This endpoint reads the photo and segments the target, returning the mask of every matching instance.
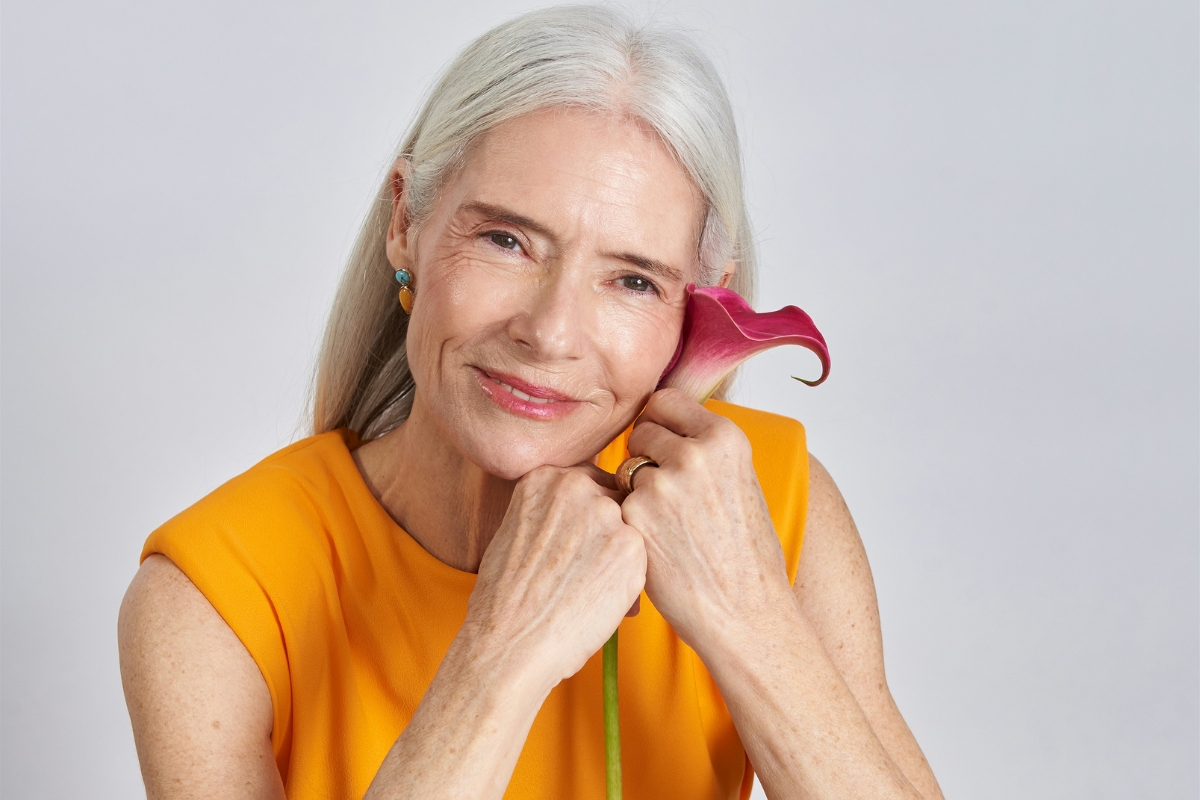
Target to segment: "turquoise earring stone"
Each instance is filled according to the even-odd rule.
[[[411,283],[411,275],[406,269],[400,269],[395,272],[395,278],[400,285],[405,286]]]

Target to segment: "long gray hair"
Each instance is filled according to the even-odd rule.
[[[731,259],[738,265],[729,286],[753,303],[756,271],[753,243],[744,199],[741,156],[735,123],[725,88],[711,61],[687,36],[671,30],[637,25],[616,11],[600,6],[559,6],[524,14],[485,33],[460,53],[437,82],[403,140],[396,157],[408,161],[407,212],[415,234],[431,212],[439,191],[475,142],[498,123],[547,107],[572,106],[639,118],[652,127],[672,151],[707,200],[708,210],[700,242],[698,284],[713,284]],[[336,295],[321,347],[314,386],[313,427],[315,434],[347,426],[365,439],[377,438],[402,423],[411,411],[414,386],[405,348],[408,319],[396,299],[396,285],[384,246],[393,206],[392,185],[386,177],[358,236]]]

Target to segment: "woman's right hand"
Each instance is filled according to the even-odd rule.
[[[518,481],[503,520],[483,556],[465,620],[409,724],[383,762],[365,798],[383,800],[471,797],[498,800],[504,793],[528,732],[546,696],[558,683],[576,673],[601,648],[640,593],[645,583],[646,557],[642,536],[623,522],[615,490],[596,482],[605,476],[593,466],[536,468]]]
[[[590,466],[562,468],[545,466],[535,469],[518,481],[505,517],[481,560],[477,583],[469,602],[467,619],[458,638],[471,638],[476,646],[507,649],[516,657],[538,666],[539,676],[550,688],[579,671],[589,658],[601,648],[644,589],[646,557],[642,536],[622,520],[618,491],[598,483]]]

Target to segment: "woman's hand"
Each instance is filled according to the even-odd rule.
[[[594,467],[539,467],[518,480],[505,516],[483,556],[464,623],[409,724],[383,762],[366,796],[367,800],[468,797],[495,800],[502,797],[537,711],[555,685],[579,671],[612,633],[645,584],[646,555],[641,535],[623,522],[617,493],[592,479]]]
[[[546,669],[549,688],[575,673],[601,648],[640,594],[646,576],[646,552],[641,535],[623,521],[618,492],[597,483],[587,466],[567,468],[539,467],[517,482],[507,513],[480,564],[478,582],[470,600],[467,619],[459,638],[470,637],[515,651]]]
[[[646,593],[683,640],[696,649],[719,688],[768,797],[863,797],[920,799],[910,776],[934,799],[941,796],[931,772],[886,691],[881,650],[866,654],[867,668],[832,661],[827,646],[843,656],[879,631],[874,595],[858,535],[838,495],[842,531],[829,531],[826,493],[818,485],[819,506],[813,511],[805,546],[808,562],[823,562],[819,580],[808,563],[809,581],[823,597],[811,599],[823,624],[835,609],[838,624],[859,625],[859,633],[843,633],[826,644],[796,599],[787,576],[783,554],[754,471],[749,441],[732,422],[711,413],[677,390],[655,392],[629,438],[630,454],[652,457],[660,466],[637,470],[633,491],[622,504],[623,518],[644,536],[647,555]],[[843,669],[853,679],[872,715],[867,715],[842,675]],[[831,593],[832,581],[845,583]],[[829,477],[819,468],[815,478]]]
[[[622,502],[624,520],[643,535],[647,554],[646,594],[684,640],[704,658],[706,649],[740,631],[747,617],[792,602],[783,554],[753,467],[749,441],[733,422],[710,412],[677,389],[656,391],[636,424],[629,441],[630,454],[652,457],[659,467],[644,467],[636,472],[633,492]]]

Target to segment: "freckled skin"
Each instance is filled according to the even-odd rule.
[[[416,296],[406,344],[417,388],[411,416],[403,425],[353,452],[368,488],[401,526],[442,563],[479,574],[466,619],[408,726],[382,763],[365,798],[501,798],[536,713],[552,687],[575,672],[600,648],[643,589],[702,659],[719,687],[769,798],[939,800],[938,784],[887,690],[873,581],[858,533],[833,480],[813,458],[803,556],[792,588],[752,465],[749,443],[737,428],[673,389],[651,394],[675,347],[684,311],[684,286],[693,278],[704,205],[668,150],[643,124],[576,110],[556,110],[525,116],[492,129],[441,193],[420,230],[410,229],[405,212],[405,166],[394,171],[395,205],[386,247],[392,266],[412,271]],[[194,585],[165,557],[150,556],[126,593],[119,621],[122,677],[149,798],[282,798],[284,790],[271,748],[273,710],[267,686],[248,651]],[[588,460],[646,405],[629,447],[649,453],[660,465],[639,471],[634,493],[623,498]],[[482,374],[496,371],[572,401],[541,417]]]

